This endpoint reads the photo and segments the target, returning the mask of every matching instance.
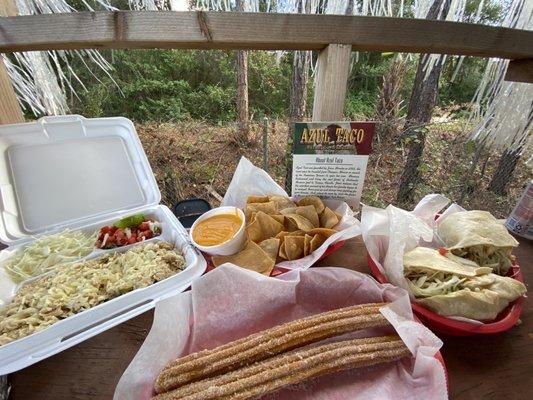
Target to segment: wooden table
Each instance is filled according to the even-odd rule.
[[[37,399],[42,400],[110,399],[121,375],[141,345],[151,326],[153,312],[150,311],[57,355],[9,376],[12,391],[11,398],[15,400]],[[450,383],[450,398],[459,400],[482,399],[498,399],[513,400],[533,398],[533,303],[526,300],[522,320],[522,324],[503,334],[480,337],[441,337],[445,343],[442,352],[447,366]],[[360,241],[353,240],[328,259],[321,262],[322,265],[340,265],[367,273],[365,249]],[[523,239],[517,253],[527,282],[533,282],[533,244]]]

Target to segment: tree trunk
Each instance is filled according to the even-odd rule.
[[[433,110],[435,105],[438,92],[438,84],[444,61],[444,56],[440,56],[437,62],[426,78],[425,66],[429,58],[429,54],[421,54],[419,61],[409,105],[403,137],[409,140],[407,160],[400,180],[400,184],[396,200],[399,206],[408,205],[413,201],[414,189],[421,178],[419,168],[424,148],[427,129],[425,125],[430,122]],[[450,0],[435,0],[427,15],[427,19],[438,19],[441,6],[444,3],[443,9],[441,17],[446,15],[450,4]]]
[[[291,143],[294,131],[293,122],[301,121],[305,118],[307,101],[309,70],[312,55],[311,51],[294,51],[292,74],[292,80],[290,94],[289,116],[288,143]],[[285,190],[290,194],[292,186],[292,152],[290,146],[287,151],[286,164]],[[305,7],[305,13],[311,13],[311,0],[306,0]],[[303,13],[303,0],[298,0],[298,12]]]
[[[168,10],[170,9],[170,5],[168,0],[155,0],[154,4],[158,10]]]
[[[348,0],[347,8],[346,9],[345,14],[348,15],[353,15],[354,10],[354,6],[355,0]]]
[[[238,129],[238,140],[239,144],[247,144],[249,137],[249,123],[248,100],[248,51],[239,50],[236,54],[236,64],[237,86],[237,107]],[[241,12],[244,11],[244,0],[237,0],[237,11]]]
[[[311,56],[311,51],[295,51],[294,54],[292,74],[292,81],[290,93],[290,103],[289,116],[291,121],[301,121],[304,119],[306,111],[309,68]]]
[[[522,147],[517,148],[519,149],[513,150],[506,150],[502,155],[499,162],[497,167],[488,186],[488,190],[498,195],[502,196],[507,194],[507,190],[508,184],[517,164],[521,154]]]
[[[406,70],[406,64],[401,57],[396,57],[393,61],[382,81],[382,85],[378,99],[375,112],[376,116],[375,118],[379,125],[379,139],[387,141],[397,137],[400,131],[401,121],[400,114],[401,106],[403,101],[402,94],[403,81]]]

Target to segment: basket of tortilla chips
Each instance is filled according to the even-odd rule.
[[[321,247],[327,239],[338,232],[335,228],[343,217],[326,206],[318,196],[307,196],[297,200],[278,195],[248,196],[246,205],[244,209],[246,230],[248,239],[242,250],[235,254],[227,256],[216,256],[208,257],[212,269],[227,262],[271,276],[275,276],[289,269],[275,266],[286,261],[293,261],[301,259],[311,254]],[[343,239],[328,246],[319,259],[322,259],[344,245]]]
[[[243,211],[245,218],[245,225],[247,240],[240,251],[231,255],[206,257],[211,263],[211,269],[227,262],[268,275],[277,275],[284,271],[294,269],[306,269],[342,246],[345,240],[361,235],[359,223],[350,207],[343,201],[322,198],[318,196],[290,197],[265,171],[255,166],[243,156],[239,163],[221,204],[224,207],[235,207]]]

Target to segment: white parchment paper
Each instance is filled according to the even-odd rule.
[[[244,209],[247,197],[251,195],[277,195],[289,197],[287,193],[263,170],[255,166],[246,158],[242,157],[235,171],[231,182],[221,203],[221,206],[232,206]],[[354,216],[354,214],[350,207],[344,202],[332,200],[324,200],[324,203],[333,210],[342,215],[342,219],[335,228],[338,232],[330,237],[316,250],[307,256],[297,260],[291,261],[285,261],[277,264],[278,267],[290,269],[306,269],[313,265],[325,252],[331,244],[349,239],[361,235],[360,223]]]
[[[431,247],[434,239],[435,215],[449,203],[449,199],[440,195],[432,194],[424,197],[412,212],[389,205],[385,210],[363,205],[361,217],[361,228],[364,242],[369,254],[381,271],[393,285],[407,289],[407,284],[404,277],[403,264],[403,254],[420,245]]]
[[[229,264],[224,264],[192,284],[192,291],[178,294],[159,303],[156,307],[153,326],[143,345],[119,381],[114,396],[114,400],[147,400],[152,395],[153,383],[160,370],[171,360],[202,349],[211,348],[294,319],[338,308],[363,303],[385,301],[392,303],[382,309],[383,315],[388,319],[414,355],[413,360],[406,359],[395,363],[354,370],[328,375],[304,382],[296,387],[287,388],[265,398],[281,400],[294,399],[407,399],[447,399],[445,369],[434,356],[443,343],[421,324],[414,322],[407,293],[402,289],[380,284],[367,275],[341,268],[330,267],[304,270],[294,270],[273,279]],[[383,335],[393,331],[390,327],[360,331],[347,337]]]

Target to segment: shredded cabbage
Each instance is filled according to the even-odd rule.
[[[508,247],[498,247],[490,245],[475,245],[469,247],[451,250],[454,255],[476,262],[479,266],[492,268],[494,273],[501,275],[506,275],[512,264],[510,257],[511,256],[512,248]]]
[[[13,255],[3,262],[3,266],[15,283],[19,283],[30,278],[53,270],[59,265],[75,261],[90,254],[93,250],[95,241],[93,236],[88,236],[79,231],[72,231],[66,230],[57,234],[42,237],[27,246],[16,251]]]
[[[439,295],[443,295],[463,289],[462,285],[468,278],[461,278],[456,275],[442,272],[437,272],[428,275],[427,273],[421,270],[412,269],[406,276],[409,287],[412,293],[417,297],[429,297]]]

